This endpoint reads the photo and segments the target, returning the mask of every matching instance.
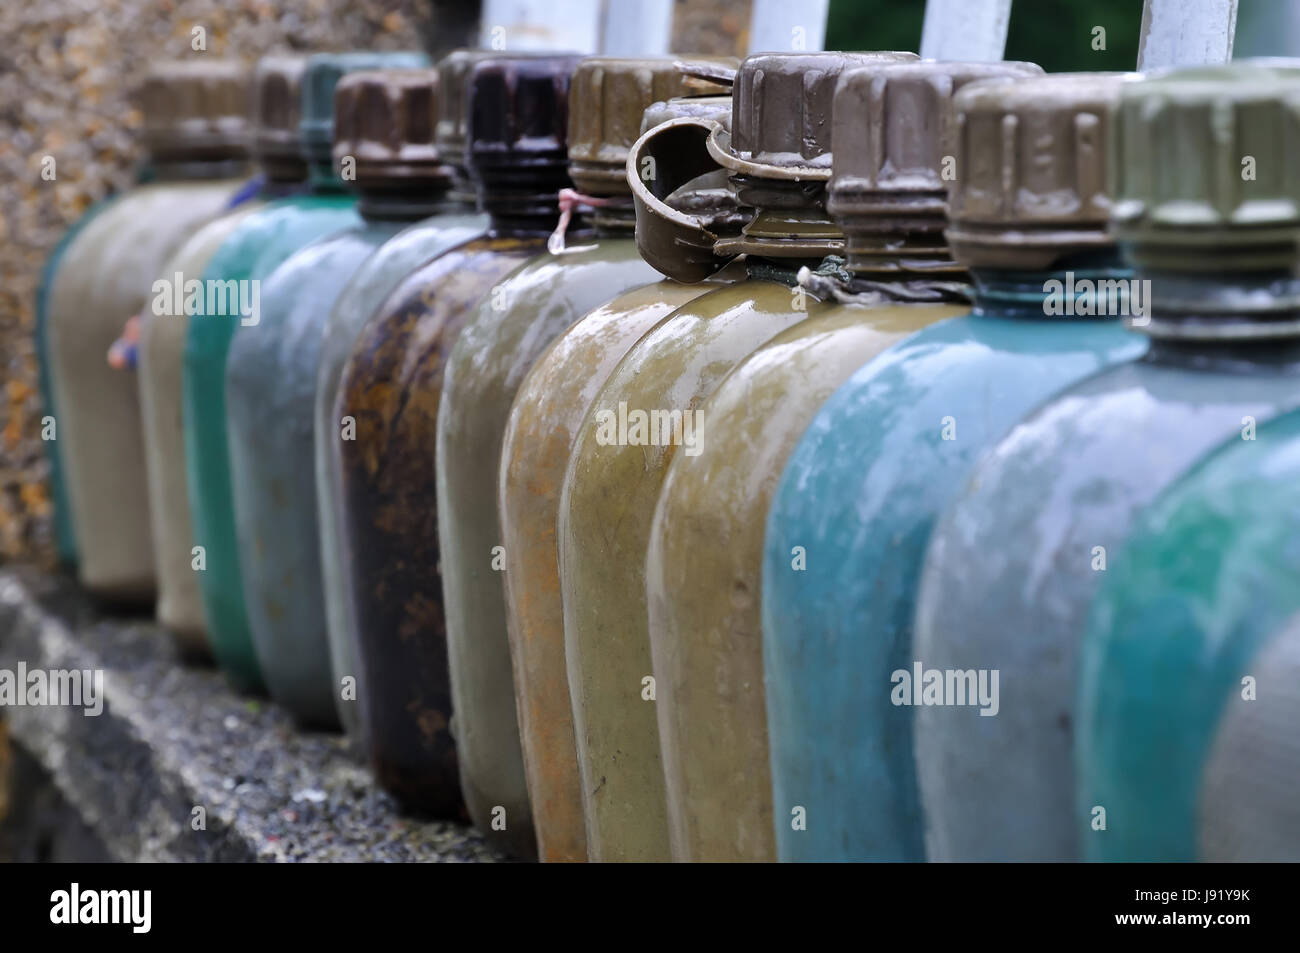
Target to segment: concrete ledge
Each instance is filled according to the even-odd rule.
[[[0,707],[13,738],[47,770],[58,788],[114,859],[124,861],[488,861],[500,859],[473,828],[453,823],[420,821],[400,816],[392,799],[378,789],[342,736],[301,732],[275,705],[236,697],[215,670],[182,666],[171,638],[151,623],[102,616],[70,580],[21,567],[0,570],[0,669],[16,672],[21,661],[30,670],[103,670],[104,711],[91,718],[79,708],[47,706]],[[194,830],[195,807],[203,807],[205,829]]]

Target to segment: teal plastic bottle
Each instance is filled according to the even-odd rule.
[[[1080,656],[1077,819],[1089,861],[1300,862],[1300,825],[1296,824],[1295,800],[1300,781],[1300,750],[1296,743],[1300,712],[1300,447],[1300,411],[1261,424],[1249,440],[1235,434],[1143,511],[1093,604]],[[1094,830],[1098,807],[1105,808],[1105,830]]]
[[[255,653],[271,694],[305,726],[338,728],[337,696],[356,687],[334,685],[327,632],[318,525],[314,447],[316,390],[327,323],[340,292],[367,257],[404,228],[438,211],[450,176],[439,161],[428,161],[433,127],[429,114],[437,84],[432,71],[356,71],[339,80],[335,97],[334,161],[359,189],[362,223],[309,244],[284,260],[263,282],[259,321],[237,327],[226,363],[226,422],[231,455],[231,477],[244,593]],[[376,306],[390,289],[384,285],[371,305]],[[345,422],[339,423],[339,437],[348,434]]]
[[[1123,82],[1117,75],[1035,77],[975,84],[957,94],[958,162],[963,170],[951,186],[947,238],[957,261],[971,269],[976,297],[970,314],[936,322],[886,350],[847,379],[814,417],[788,461],[768,514],[762,582],[763,655],[778,858],[785,861],[916,861],[926,857],[912,761],[910,709],[897,703],[890,676],[899,669],[910,673],[911,620],[924,548],[935,519],[981,451],[1033,406],[1061,387],[1114,362],[1138,356],[1144,344],[1114,320],[1052,315],[1046,289],[1069,272],[1091,280],[1123,275],[1106,234],[1105,139],[1079,139],[1071,130],[1100,128]],[[796,825],[802,807],[807,826]]]
[[[351,129],[335,146],[336,155],[356,155],[358,181],[362,186],[359,210],[375,225],[427,213],[427,218],[404,228],[367,257],[341,291],[329,317],[322,343],[314,400],[315,481],[331,669],[339,718],[348,733],[362,739],[360,705],[363,670],[356,651],[355,617],[344,580],[353,560],[339,531],[340,489],[339,441],[350,437],[356,418],[335,416],[335,403],[345,365],[361,328],[397,283],[420,264],[485,232],[489,218],[449,194],[456,172],[441,144],[463,138],[462,130],[442,123],[446,104],[463,98],[469,65],[486,54],[460,51],[441,61],[438,69],[394,71],[350,77],[339,85],[340,116],[355,119],[367,113],[392,116],[391,141],[378,138],[373,129]],[[428,192],[412,195],[406,187],[414,181],[422,181]],[[344,679],[353,679],[356,691],[343,691]],[[452,154],[451,159],[463,163],[463,154]]]
[[[1169,73],[1124,86],[1112,131],[1114,153],[1112,231],[1141,282],[1137,289],[1149,304],[1128,320],[1152,342],[1144,358],[1101,372],[1053,397],[989,449],[935,529],[924,569],[915,622],[914,659],[943,672],[970,672],[988,684],[996,717],[981,717],[968,706],[926,703],[916,711],[916,760],[930,856],[942,860],[1076,860],[1093,829],[1078,816],[1074,770],[1076,661],[1090,603],[1102,581],[1127,571],[1118,553],[1137,513],[1211,448],[1300,404],[1300,286],[1294,275],[1300,224],[1300,183],[1287,149],[1300,133],[1300,115],[1292,105],[1300,84],[1277,71],[1236,66]]]
[[[215,290],[198,284],[218,249],[246,218],[269,201],[293,192],[301,179],[302,163],[295,154],[288,165],[262,153],[259,174],[232,198],[228,211],[192,233],[161,268],[154,281],[152,306],[140,315],[136,359],[157,587],[156,622],[175,639],[185,658],[211,660],[199,583],[206,566],[206,553],[195,544],[185,464],[183,415],[178,410],[182,403],[183,356],[192,314]],[[289,109],[290,95],[298,96],[297,80],[305,63],[304,57],[278,57],[261,60],[255,71],[250,120],[253,143],[276,131],[292,132],[281,125],[290,113],[296,117],[297,108]],[[235,307],[246,307],[250,302],[235,298]],[[214,292],[211,303],[219,304]]]
[[[301,191],[269,203],[248,217],[214,255],[204,275],[205,281],[260,282],[292,253],[315,239],[360,223],[355,196],[347,191],[335,170],[331,156],[334,88],[342,74],[361,69],[423,64],[417,54],[314,54],[296,81],[289,74],[280,122],[266,124],[255,146],[264,168],[273,163],[282,181],[301,181]],[[252,646],[240,572],[230,477],[225,412],[225,364],[235,329],[254,316],[228,312],[196,314],[190,322],[185,344],[182,386],[188,490],[196,543],[205,547],[206,569],[199,578],[210,647],[224,673],[241,691],[262,692],[266,689]]]

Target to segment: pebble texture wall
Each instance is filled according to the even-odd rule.
[[[32,336],[35,291],[44,261],[62,233],[99,199],[132,186],[136,161],[135,134],[142,120],[129,95],[153,60],[199,56],[254,58],[271,51],[312,51],[356,48],[425,49],[435,54],[457,43],[455,26],[439,31],[442,4],[429,0],[26,0],[0,4],[0,189],[0,477],[0,562],[22,559],[46,563],[53,557],[46,466],[40,435],[41,409]],[[195,51],[195,27],[202,27],[206,51]],[[46,156],[53,157],[54,179],[45,178]]]

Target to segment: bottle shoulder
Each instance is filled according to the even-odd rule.
[[[210,264],[210,278],[239,278],[262,277],[295,250],[312,241],[343,229],[360,226],[361,220],[351,202],[325,202],[319,196],[293,196],[272,201],[258,208],[243,219],[218,250]]]

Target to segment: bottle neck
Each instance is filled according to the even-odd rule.
[[[1033,271],[975,268],[971,273],[974,286],[972,314],[978,316],[1043,321],[1093,321],[1116,320],[1147,307],[1144,289],[1113,248],[1103,251],[1083,253],[1059,260],[1050,270]]]
[[[364,187],[358,190],[357,211],[366,222],[414,222],[437,215],[473,212],[473,207],[452,197],[445,188],[432,190],[425,189]]]
[[[720,238],[715,245],[715,253],[724,256],[745,254],[775,261],[818,261],[828,255],[843,255],[845,233],[830,218],[825,206],[825,183],[821,181],[804,182],[762,179],[736,174],[730,180],[740,206],[754,208],[755,212],[737,235]]]
[[[489,234],[504,237],[549,236],[555,229],[561,214],[559,190],[571,186],[562,166],[555,165],[530,168],[523,166],[494,165],[475,169],[479,209],[489,215]],[[575,214],[567,227],[570,233],[591,235],[590,226]]]
[[[593,208],[585,213],[591,223],[598,238],[630,238],[634,236],[636,223],[635,208],[629,195],[611,198],[611,204]]]
[[[151,156],[146,160],[152,173],[151,181],[167,182],[195,181],[239,178],[247,174],[249,166],[247,158],[226,156],[212,159],[187,157],[181,158],[162,156]]]
[[[1150,363],[1202,372],[1300,374],[1300,337],[1235,340],[1187,340],[1164,338],[1153,338],[1143,360]]]
[[[312,160],[308,162],[306,183],[308,193],[315,195],[339,195],[348,193],[348,189],[333,167],[332,160],[326,161]]]
[[[301,178],[294,179],[282,178],[269,178],[264,175],[261,180],[258,197],[263,200],[272,200],[300,194],[307,188],[305,181]]]
[[[1300,339],[1300,280],[1290,267],[1265,270],[1228,272],[1207,270],[1199,274],[1143,269],[1138,273],[1149,289],[1150,309],[1145,322],[1131,321],[1133,328],[1154,338],[1208,346],[1253,341],[1278,341]]]

